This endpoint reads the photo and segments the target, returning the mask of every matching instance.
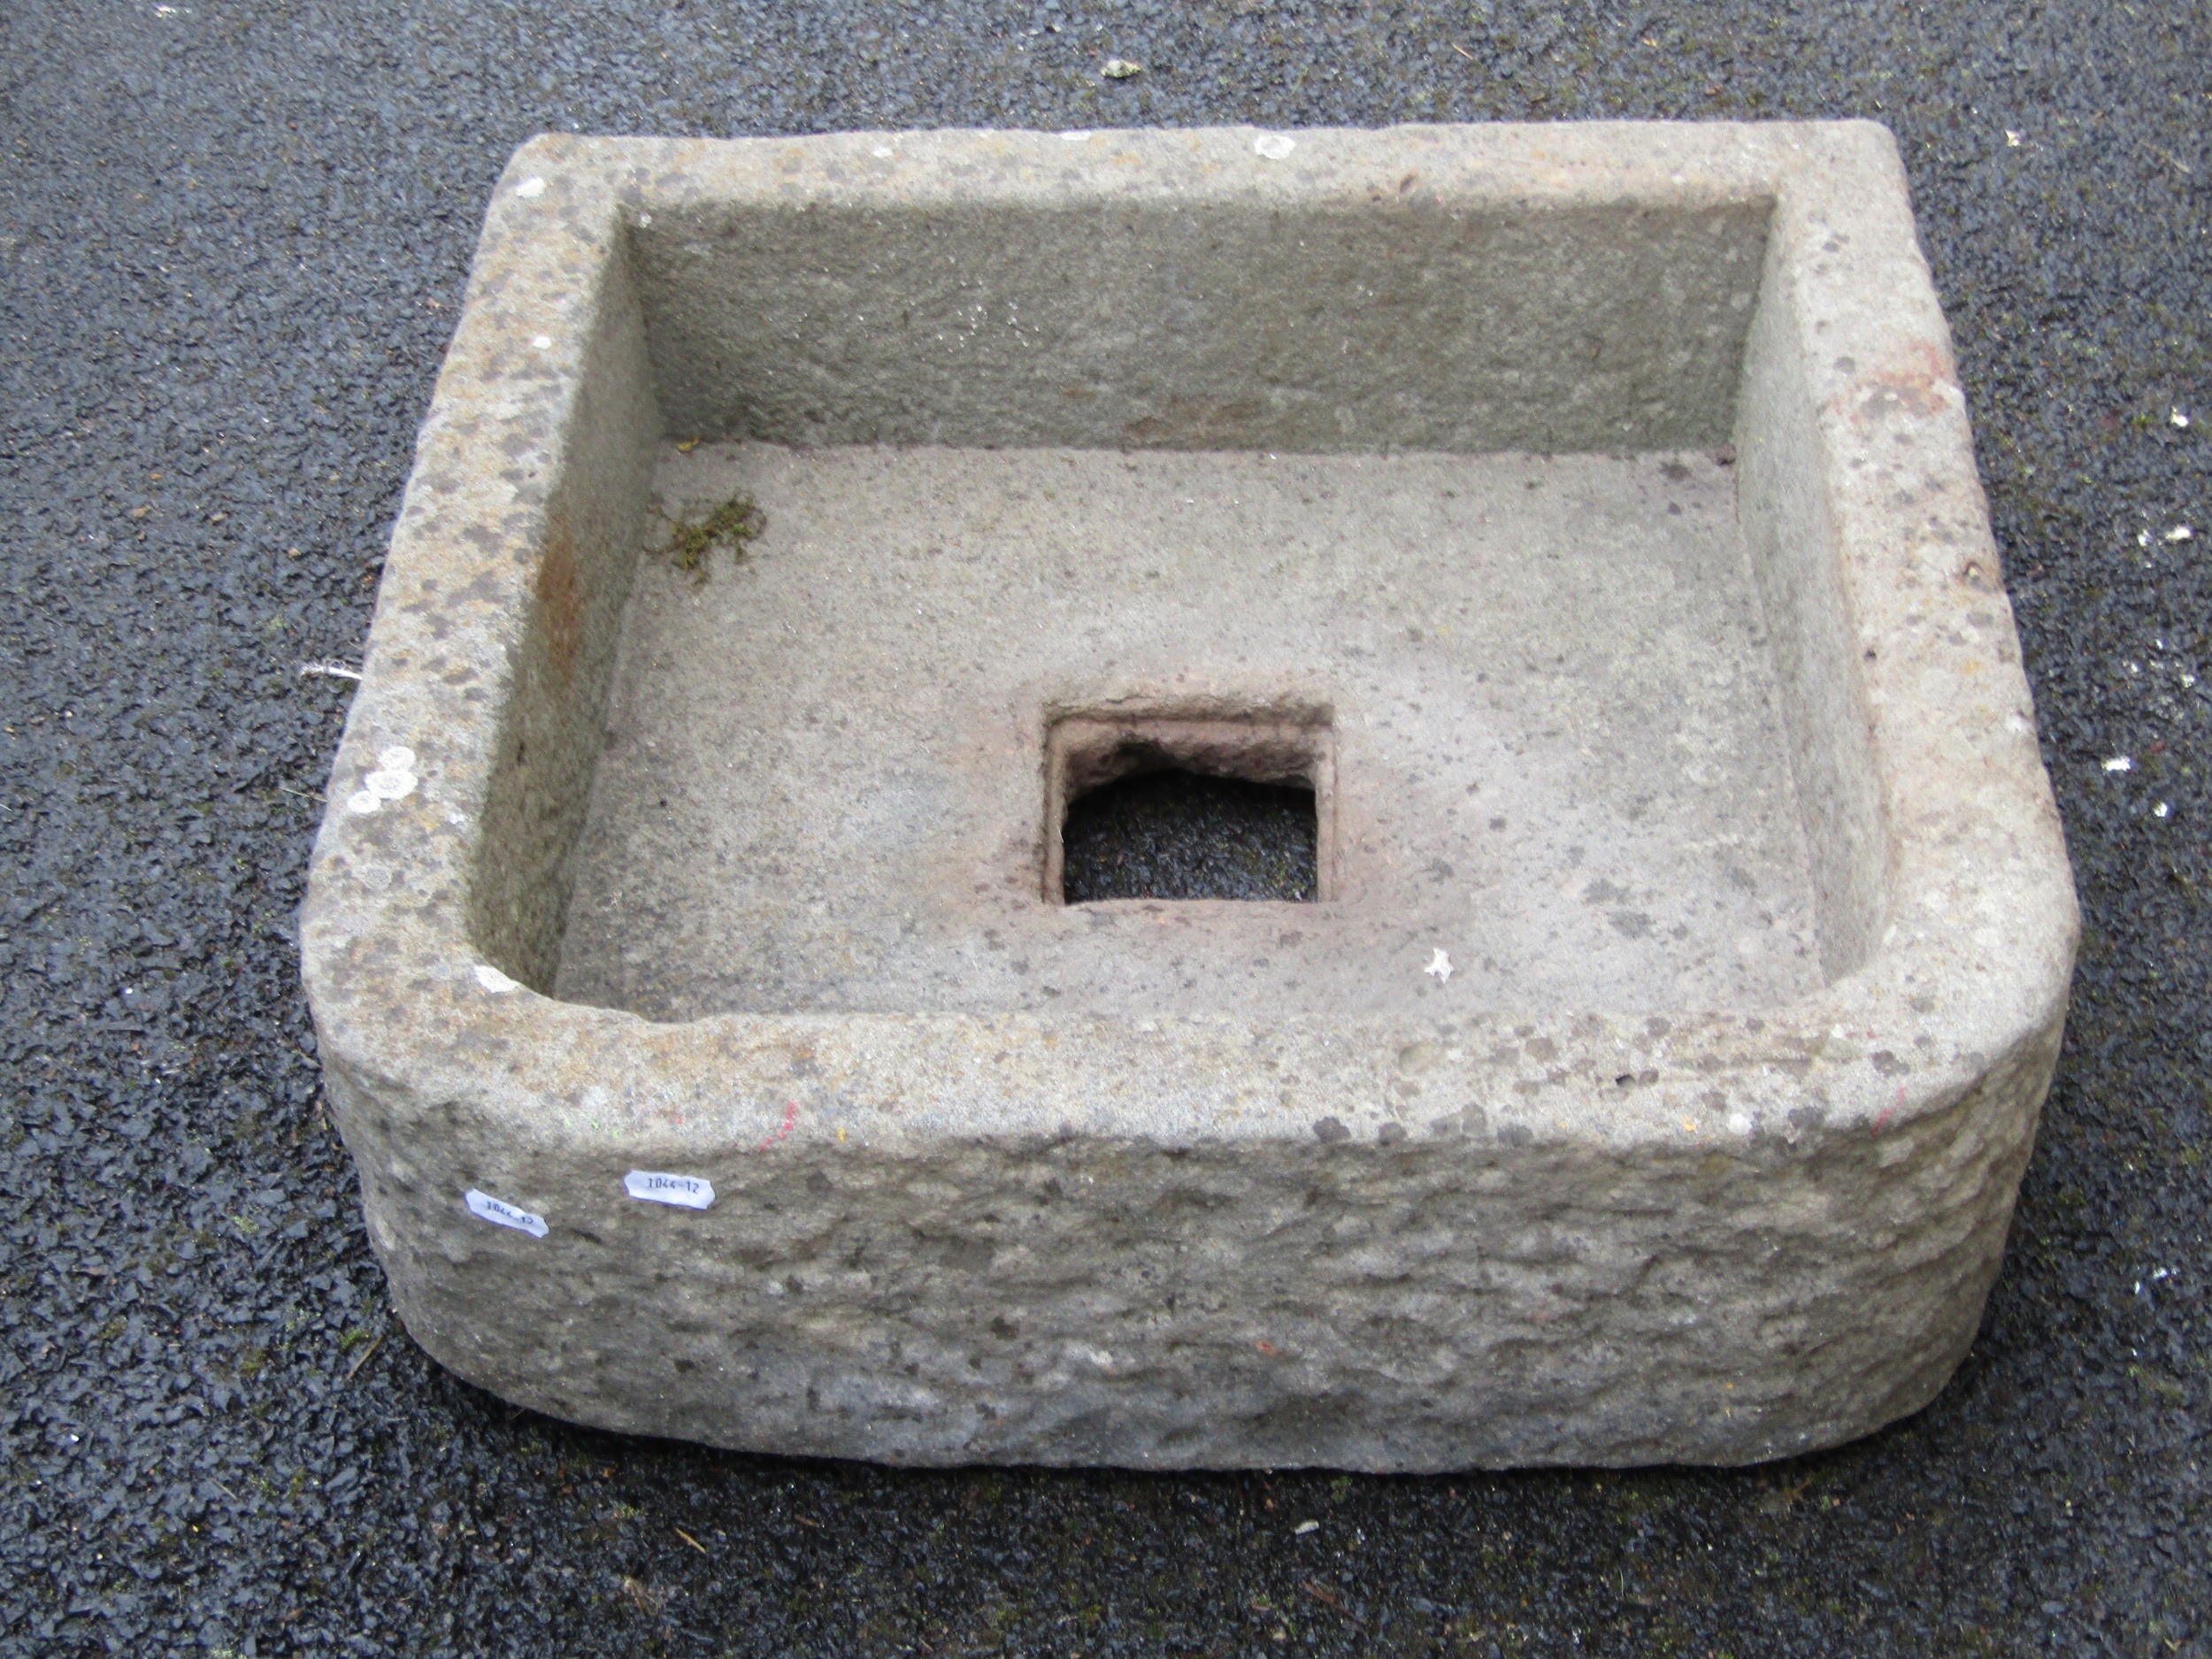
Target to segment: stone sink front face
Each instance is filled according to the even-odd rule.
[[[303,954],[329,1088],[400,1316],[438,1360],[517,1403],[589,1424],[766,1451],[892,1460],[1430,1470],[1516,1463],[1753,1461],[1847,1440],[1925,1403],[1973,1336],[2058,1048],[2077,928],[2072,890],[1949,349],[1889,134],[1853,123],[866,134],[782,141],[534,140],[502,177],[405,498],[313,865]],[[1316,856],[1310,902],[1064,901],[1060,833],[1068,803],[1131,768],[1162,764],[1310,789]],[[721,510],[757,532],[684,570],[671,544]]]

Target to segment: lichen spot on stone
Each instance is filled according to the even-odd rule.
[[[348,797],[347,806],[351,812],[364,816],[379,810],[383,804],[406,798],[418,787],[415,751],[402,746],[393,746],[380,752],[378,767],[364,776],[361,788]]]
[[[477,964],[474,969],[474,975],[480,987],[488,992],[496,995],[510,994],[520,988],[518,983],[490,964]]]
[[[541,175],[533,175],[522,180],[516,188],[515,195],[520,197],[532,198],[542,196],[547,187],[546,180]]]
[[[1265,159],[1276,160],[1286,158],[1296,147],[1296,141],[1286,134],[1271,133],[1261,134],[1256,139],[1253,147],[1256,154]]]

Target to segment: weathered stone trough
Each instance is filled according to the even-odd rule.
[[[1889,135],[1870,124],[867,135],[725,142],[541,138],[501,180],[401,516],[313,868],[303,956],[330,1091],[402,1318],[441,1362],[515,1402],[590,1424],[760,1449],[889,1459],[1427,1469],[1524,1463],[1757,1460],[1856,1436],[1928,1401],[1973,1336],[2057,1049],[2076,933],[2073,895],[1950,355]],[[1132,765],[1163,763],[1311,788],[1318,894],[1312,902],[1063,902],[1059,829],[1067,802]],[[667,549],[717,511],[758,533],[687,572]]]

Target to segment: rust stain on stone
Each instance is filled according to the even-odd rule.
[[[2001,572],[1995,568],[1996,561],[1993,554],[1986,559],[1970,558],[1964,562],[1956,573],[1956,580],[1967,587],[1984,593],[1993,593],[2002,590]]]
[[[1954,379],[1944,354],[1930,342],[1920,341],[1906,350],[1901,362],[1856,380],[1849,393],[1852,418],[1863,425],[1900,413],[1916,419],[1929,419],[1946,411]]]
[[[549,520],[536,585],[539,618],[546,639],[549,658],[565,687],[572,684],[581,637],[582,585],[574,551],[573,537],[564,515],[554,514]]]
[[[1252,442],[1251,428],[1265,412],[1263,404],[1255,398],[1223,402],[1170,394],[1161,411],[1140,417],[1124,424],[1123,441],[1137,446],[1203,449],[1230,447]]]

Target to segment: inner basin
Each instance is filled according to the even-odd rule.
[[[1821,983],[1813,881],[1773,668],[1728,452],[1321,454],[1035,447],[791,445],[751,441],[663,445],[621,633],[587,817],[572,852],[555,995],[673,1021],[726,1011],[921,1011],[1354,1016],[1411,1009],[1767,1008]],[[1317,892],[1302,899],[1071,898],[1060,879],[1071,732],[1135,733],[1182,770],[1312,790]],[[696,573],[681,568],[671,528],[749,500],[762,522],[741,557],[717,548]]]

